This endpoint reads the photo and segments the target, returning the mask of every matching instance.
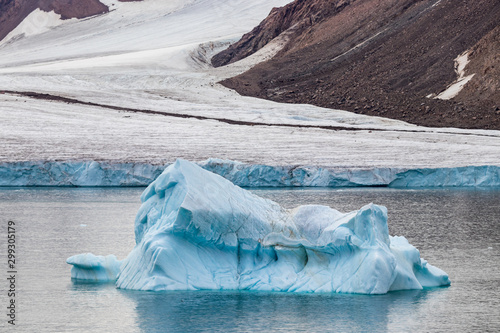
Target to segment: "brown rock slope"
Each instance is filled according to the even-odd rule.
[[[297,0],[284,7],[275,10],[255,29],[225,51],[215,56],[211,62],[217,66],[241,59],[265,45],[271,39],[285,31],[291,37],[285,48],[269,61],[259,64],[242,75],[223,81],[223,84],[243,94],[282,102],[315,104],[319,106],[349,110],[358,113],[394,118],[425,126],[500,129],[499,94],[499,33],[500,2],[496,0],[465,1],[461,0]],[[442,91],[457,78],[454,68],[454,59],[466,50],[472,50],[466,74],[477,73],[456,98],[445,101],[425,97]]]
[[[484,107],[491,107],[492,102],[497,115],[500,114],[500,26],[497,26],[478,42],[471,50],[468,57],[470,61],[466,68],[466,75],[475,74],[471,81],[465,86],[463,91],[458,95],[456,99],[465,103],[469,101],[479,104],[484,104]]]
[[[44,11],[55,11],[55,13],[60,14],[62,19],[79,18],[83,18],[99,14],[108,12],[109,8],[98,0],[0,0],[0,41],[4,38],[32,12],[38,8]]]

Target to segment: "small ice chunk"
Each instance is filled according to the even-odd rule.
[[[72,267],[71,274],[72,279],[90,282],[102,282],[115,281],[120,269],[121,263],[122,261],[117,260],[116,256],[112,255],[105,256],[97,256],[90,253],[86,253],[73,256],[67,259],[67,263],[74,266]]]

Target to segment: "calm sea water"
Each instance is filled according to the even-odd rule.
[[[104,255],[112,253],[123,259],[134,246],[133,221],[139,206],[140,188],[91,189],[72,188],[40,188],[36,189],[0,189],[0,226],[1,262],[0,331],[31,332],[409,332],[473,332],[500,331],[500,190],[440,189],[436,190],[350,189],[306,189],[254,190],[256,194],[276,201],[289,208],[302,204],[325,204],[345,212],[357,209],[371,201],[389,208],[389,227],[391,235],[403,235],[421,251],[422,257],[449,273],[452,283],[451,287],[391,293],[378,296],[323,294],[299,294],[244,292],[217,292],[211,291],[155,293],[117,290],[113,284],[78,284],[70,281],[70,266],[64,262],[71,255],[87,252]],[[17,235],[16,326],[7,325],[7,223],[14,220]]]

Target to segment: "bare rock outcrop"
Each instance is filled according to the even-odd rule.
[[[283,7],[273,8],[267,18],[250,32],[244,35],[237,43],[233,44],[227,49],[218,54],[212,58],[212,64],[216,67],[222,66],[242,59],[254,53],[285,31],[292,29],[296,38],[307,28],[321,21],[326,17],[340,11],[346,6],[351,3],[351,0],[336,0],[332,1],[316,0],[297,0]]]
[[[467,75],[475,74],[474,76],[459,94],[456,99],[463,102],[473,101],[478,104],[480,104],[485,108],[491,109],[495,113],[491,116],[500,116],[500,26],[497,26],[486,35],[470,50],[468,58],[469,62],[465,69]]]
[[[80,18],[79,19],[91,16],[108,12],[109,8],[98,0],[41,0],[39,3],[39,8],[44,11],[53,11],[58,14],[60,14],[62,19]]]

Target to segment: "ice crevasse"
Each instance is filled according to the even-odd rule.
[[[391,237],[388,232],[386,207],[370,204],[358,210],[345,214],[325,206],[307,205],[288,210],[274,202],[257,196],[208,171],[193,163],[179,159],[164,171],[141,195],[142,204],[135,221],[135,235],[136,245],[126,259],[119,261],[113,256],[102,257],[89,254],[73,256],[67,262],[73,265],[72,278],[97,281],[115,279],[118,288],[141,290],[194,290],[198,289],[253,290],[299,292],[331,292],[380,294],[395,290],[417,289],[449,285],[450,281],[446,273],[423,260],[418,250],[403,237]]]

